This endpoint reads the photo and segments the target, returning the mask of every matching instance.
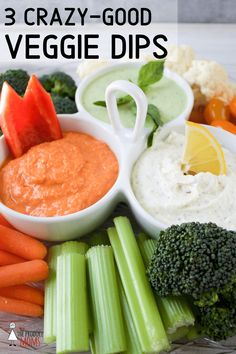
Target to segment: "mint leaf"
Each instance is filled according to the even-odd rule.
[[[147,141],[147,146],[150,147],[152,146],[153,142],[154,135],[158,128],[158,127],[163,125],[163,123],[161,119],[160,111],[159,110],[155,105],[151,104],[148,105],[147,118],[150,117],[155,124],[155,125],[152,131],[149,135]]]
[[[138,82],[138,86],[144,90],[150,85],[151,85],[157,82],[162,78],[164,70],[164,61],[151,61],[141,67],[139,71]]]
[[[162,120],[161,119],[160,111],[159,110],[156,106],[152,104],[148,104],[147,117],[147,118],[150,117],[154,122],[157,126],[162,126],[163,124]]]
[[[147,146],[150,147],[152,146],[153,142],[154,135],[158,128],[158,126],[155,126],[152,131],[149,135],[147,139]]]
[[[159,126],[162,126],[163,124],[159,110],[156,106],[152,104],[148,104],[148,107],[146,119],[149,118],[154,122],[154,126],[153,129],[149,135],[147,139],[147,145],[148,147],[152,146],[153,140],[154,135]],[[132,113],[136,115],[137,109],[136,105],[134,104],[133,103],[130,107]]]
[[[132,97],[128,95],[121,97],[117,99],[117,104],[118,106],[126,104],[132,101]],[[106,102],[104,101],[97,101],[93,103],[93,104],[97,106],[106,107]]]
[[[141,89],[145,91],[149,85],[151,85],[157,82],[162,78],[164,70],[164,61],[159,61],[155,60],[157,61],[151,61],[141,67],[139,71],[137,84]],[[128,95],[127,95],[117,99],[117,104],[118,106],[126,104],[131,102],[132,101],[132,97]],[[102,107],[106,107],[106,102],[104,101],[97,101],[93,103],[94,105]],[[153,115],[156,116],[156,113]],[[128,81],[132,82],[131,80]]]
[[[122,97],[121,97],[117,99],[117,104],[118,106],[129,103],[133,100],[131,96],[127,95]]]
[[[146,114],[146,119],[148,118],[152,120],[157,127],[164,125],[161,119],[160,111],[159,110],[156,106],[152,104],[148,104],[147,115]],[[131,112],[135,115],[136,115],[137,109],[136,105],[135,105],[133,101],[133,103],[130,107]]]
[[[97,106],[104,107],[106,107],[106,102],[104,101],[95,101],[93,104]]]

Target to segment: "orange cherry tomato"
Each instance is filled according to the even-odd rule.
[[[196,123],[202,124],[206,124],[206,120],[205,122],[203,111],[204,113],[204,108],[205,107],[201,106],[197,108],[195,108],[193,109],[190,115],[189,120]]]
[[[212,98],[208,103],[204,111],[204,116],[205,120],[209,125],[215,120],[228,121],[230,120],[230,116],[229,107],[221,100],[217,98]]]
[[[228,121],[218,120],[216,120],[211,123],[212,126],[219,127],[233,134],[236,134],[236,125]]]
[[[236,122],[236,95],[231,101],[229,105],[230,112],[232,116],[232,120]]]

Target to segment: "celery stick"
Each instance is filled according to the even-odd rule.
[[[61,245],[57,245],[51,247],[48,252],[49,277],[45,283],[45,289],[44,312],[44,342],[49,344],[56,340],[56,322],[57,324],[56,315],[56,272],[57,258],[61,253]]]
[[[193,325],[195,326],[190,327],[190,328],[187,334],[186,333],[186,338],[191,341],[192,341],[199,338],[203,338],[205,334],[201,333],[201,329],[199,325],[197,324]]]
[[[60,245],[52,246],[49,250],[48,262],[49,266],[49,277],[45,284],[45,294],[44,317],[44,343],[53,343],[56,339],[57,316],[56,307],[57,298],[56,285],[56,275],[57,257],[62,254],[72,253],[76,253],[85,254],[88,249],[88,245],[85,243],[74,241],[69,241]]]
[[[57,338],[56,349],[57,353],[67,353],[85,351],[89,351],[88,318],[86,280],[86,266],[85,255],[77,253],[69,253],[60,255],[57,260]]]
[[[68,242],[64,242],[61,246],[62,254],[77,253],[84,255],[85,255],[89,248],[89,247],[86,243],[82,242],[74,241],[66,241]]]
[[[95,331],[90,337],[90,348],[91,354],[103,354],[99,341],[98,331]],[[123,353],[125,353],[124,351]]]
[[[148,237],[146,234],[142,233],[137,237],[139,247],[145,266],[146,267],[147,267],[150,261],[155,249],[156,245],[156,240],[148,238]],[[146,242],[147,241],[149,242]]]
[[[132,317],[123,287],[120,278],[119,280],[119,284],[121,301],[122,307],[125,323],[125,328],[127,336],[127,350],[124,354],[143,354],[137,334],[133,321]]]
[[[183,338],[186,337],[187,334],[189,330],[189,327],[186,327],[185,326],[177,328],[175,332],[171,334],[168,335],[169,340],[172,342],[174,342]]]
[[[92,315],[92,305],[91,294],[89,284],[89,280],[88,271],[86,271],[87,287],[87,297],[88,307],[87,305],[88,312],[88,331],[90,335],[92,335],[94,331],[94,325]]]
[[[92,353],[93,354],[101,354],[101,343],[102,337],[101,332],[101,328],[98,322],[98,317],[96,313],[96,309],[94,299],[91,295],[96,293],[96,289],[94,287],[94,283],[90,281],[89,273],[88,268],[88,260],[86,255],[87,265],[88,280],[89,298],[89,306],[90,312],[94,316],[91,316],[93,320],[93,331],[90,335],[90,349]]]
[[[86,254],[89,248],[89,246],[88,244],[84,242],[72,241],[69,241],[65,242],[61,245],[62,249],[62,254],[73,253],[78,253],[84,255]],[[92,333],[93,329],[93,327],[90,310],[89,306],[87,306],[88,310],[88,329],[89,333]]]
[[[185,298],[172,296],[162,297],[156,296],[157,302],[166,330],[168,334],[172,334],[179,328],[185,326],[190,326],[194,325],[195,320],[192,312],[188,303]]]
[[[140,251],[144,261],[145,267],[147,267],[155,250],[156,246],[156,240],[148,238],[145,234],[144,235],[143,233],[138,236],[138,243]]]
[[[90,348],[91,354],[98,354],[96,347],[96,345],[94,336],[93,334],[90,338],[89,342],[90,344]]]
[[[118,288],[116,272],[113,253],[111,246],[97,246],[91,248],[87,253],[87,259],[89,274],[94,321],[94,325],[95,341],[97,335],[97,344],[96,349],[98,354],[106,354],[119,353],[126,350],[126,338],[124,328],[123,319]]]
[[[106,231],[98,231],[100,232],[96,232],[90,235],[88,242],[90,246],[90,247],[100,245],[110,245],[109,239]]]
[[[156,295],[156,299],[158,306],[166,331],[169,335],[175,333],[176,330],[184,326],[193,326],[195,319],[190,307],[187,301],[184,297],[170,296],[164,297],[160,297]],[[152,239],[146,239],[143,233],[138,239],[138,242],[146,267],[149,263],[156,247],[156,241]]]
[[[164,328],[151,287],[146,276],[145,268],[136,240],[129,220],[125,217],[120,217],[113,219],[116,227],[108,229],[108,233],[111,244],[114,251],[116,261],[121,279],[127,299],[134,323],[139,339],[142,351],[146,353],[160,352],[161,351],[169,348],[169,343]]]

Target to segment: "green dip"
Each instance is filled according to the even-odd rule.
[[[130,80],[135,83],[137,82],[139,68],[135,66],[123,66],[112,69],[91,81],[83,92],[81,102],[84,108],[94,117],[108,123],[110,122],[108,116],[106,108],[94,105],[93,103],[100,100],[105,100],[105,89],[110,83],[116,80]],[[172,120],[184,111],[187,103],[187,96],[181,87],[173,80],[166,77],[163,77],[159,82],[149,87],[147,91],[145,92],[149,103],[156,105],[160,112],[162,121],[166,123]],[[126,104],[119,107],[120,116],[123,124],[125,127],[130,128],[134,126],[135,118],[135,113],[130,104]],[[146,126],[152,127],[153,123],[151,120],[146,122]],[[117,97],[124,96],[124,92],[118,93]]]

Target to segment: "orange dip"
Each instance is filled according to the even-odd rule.
[[[59,216],[73,213],[86,208],[92,205],[104,196],[110,189],[116,181],[118,174],[118,163],[114,154],[106,144],[88,135],[81,133],[69,132],[64,134],[62,139],[47,143],[44,143],[33,147],[25,154],[19,158],[10,161],[0,170],[0,198],[3,203],[10,208],[24,214],[35,216]]]

